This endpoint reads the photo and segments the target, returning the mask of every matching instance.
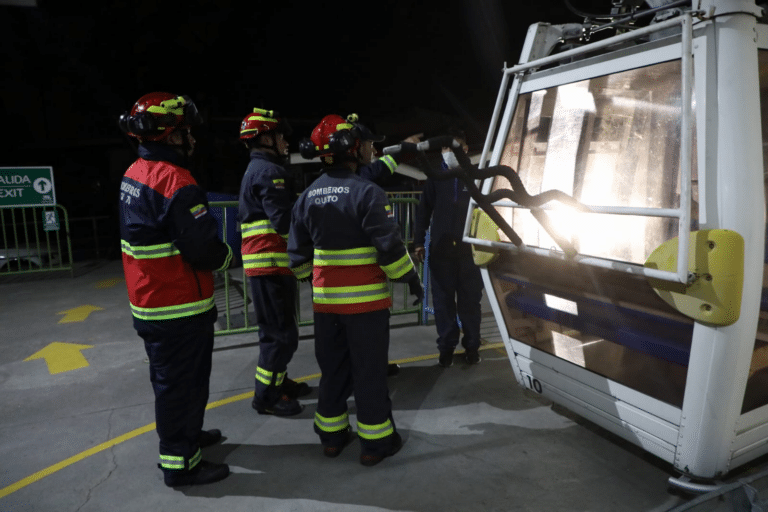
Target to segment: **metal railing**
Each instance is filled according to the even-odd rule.
[[[68,214],[64,206],[58,205],[46,206],[0,208],[0,224],[2,231],[0,254],[0,276],[24,274],[37,272],[68,271],[74,278],[74,271]]]
[[[254,332],[258,330],[255,319],[247,276],[241,264],[226,271],[215,273],[215,299],[219,314],[217,336]],[[387,194],[394,210],[395,218],[402,229],[401,235],[408,248],[412,245],[415,220],[415,210],[420,192],[393,192]],[[220,235],[223,241],[231,246],[236,253],[240,253],[240,240],[239,235],[232,239],[232,226],[237,224],[236,214],[232,215],[232,208],[237,208],[237,201],[211,201],[209,205],[213,214],[220,222]],[[421,305],[412,306],[407,283],[389,283],[393,304],[391,311],[392,315],[414,314],[416,322],[420,323]],[[297,283],[298,290],[296,308],[299,326],[313,325],[311,289],[310,283]],[[239,225],[235,232],[239,234]]]

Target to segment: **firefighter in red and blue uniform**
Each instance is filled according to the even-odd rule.
[[[285,137],[291,132],[288,124],[273,111],[256,108],[241,121],[240,139],[250,151],[250,161],[242,180],[240,189],[238,219],[241,227],[243,264],[251,288],[259,334],[259,357],[255,374],[255,387],[252,407],[262,414],[289,416],[300,413],[302,408],[296,398],[310,392],[307,383],[298,383],[287,378],[287,366],[298,346],[299,337],[295,306],[297,293],[296,280],[289,268],[286,248],[291,210],[296,198],[290,173],[282,166],[288,155],[288,143]]]
[[[215,443],[222,437],[219,430],[202,431],[205,409],[208,399],[216,312],[212,270],[226,270],[232,259],[232,250],[218,238],[216,221],[209,212],[207,199],[188,169],[187,161],[195,145],[189,127],[202,121],[194,104],[188,97],[161,92],[147,94],[139,99],[130,112],[120,117],[120,126],[129,136],[138,139],[138,158],[126,172],[121,183],[120,202],[120,229],[123,265],[134,326],[144,343],[150,366],[150,378],[155,396],[156,429],[159,436],[160,465],[167,486],[204,484],[221,480],[229,474],[229,466],[201,460],[201,448]]]
[[[295,399],[310,392],[308,384],[295,382],[287,377],[287,367],[298,346],[298,326],[295,309],[297,289],[296,279],[289,268],[289,260],[286,249],[292,207],[296,199],[291,175],[282,165],[287,160],[289,146],[286,137],[291,134],[287,121],[274,111],[255,108],[242,121],[240,127],[240,139],[250,151],[250,162],[243,177],[240,188],[238,217],[241,227],[243,264],[250,283],[259,330],[260,351],[255,376],[255,388],[252,406],[261,414],[273,414],[279,416],[290,416],[302,412],[301,404]],[[349,118],[356,126],[369,151],[365,156],[366,164],[360,171],[361,176],[374,181],[382,181],[392,174],[398,163],[391,155],[372,161],[372,142],[383,140],[358,122],[358,117],[354,114]]]
[[[402,441],[394,423],[386,378],[389,341],[389,322],[391,299],[387,279],[408,283],[418,302],[423,296],[420,280],[400,235],[400,230],[384,190],[356,173],[364,159],[360,153],[360,133],[353,124],[336,115],[325,116],[309,138],[302,141],[300,148],[304,157],[321,156],[326,167],[323,174],[304,191],[294,206],[288,248],[291,268],[299,279],[312,278],[315,339],[315,354],[322,373],[314,429],[319,436],[326,456],[335,458],[352,438],[346,401],[353,393],[357,410],[357,433],[361,443],[361,464],[371,466],[400,450]]]

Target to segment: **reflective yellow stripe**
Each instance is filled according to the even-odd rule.
[[[395,169],[398,165],[394,158],[390,155],[386,155],[379,159],[389,168],[391,173],[394,173]]]
[[[385,422],[377,425],[370,425],[364,424],[359,421],[357,422],[358,430],[358,434],[361,438],[371,440],[378,440],[393,434],[394,432],[394,428],[390,420],[388,418]]]
[[[181,456],[167,455],[161,454],[159,455],[161,467],[165,469],[177,470],[192,469],[201,461],[201,450],[198,448],[197,452],[189,459],[188,463],[185,463],[185,459]]]
[[[346,412],[336,417],[330,418],[325,417],[316,412],[314,422],[317,427],[324,432],[332,433],[341,431],[349,427],[348,413]]]
[[[257,367],[255,377],[255,379],[267,386],[270,386],[272,383],[273,372],[264,369],[260,367]],[[277,373],[275,384],[275,386],[279,386],[283,383],[286,373],[287,372]]]
[[[164,100],[158,105],[148,106],[147,111],[154,113],[162,114],[171,113],[180,116],[184,115],[184,110],[183,108],[187,101],[181,96],[168,100]]]
[[[188,469],[191,469],[195,467],[201,460],[201,451],[199,447],[197,451],[189,461],[188,464]]]
[[[401,277],[414,268],[414,266],[409,254],[406,253],[405,255],[396,261],[388,265],[381,266],[389,279],[396,279]]]
[[[354,249],[340,250],[330,250],[314,249],[314,266],[356,266],[377,263],[377,250],[373,247],[363,247]]]
[[[389,288],[386,282],[366,285],[341,287],[313,287],[313,302],[321,304],[354,304],[390,298]]]
[[[310,276],[312,272],[313,266],[311,262],[305,262],[299,266],[291,269],[297,279],[304,279]]]
[[[247,120],[251,121],[252,120],[260,120],[268,122],[278,122],[276,118],[274,118],[274,110],[267,110],[258,108],[254,108],[253,113],[258,115],[250,115]]]
[[[268,220],[253,221],[255,222],[245,223],[241,223],[241,234],[243,238],[250,236],[258,235],[263,234],[277,234],[275,230],[273,229],[270,221]]]
[[[171,243],[160,244],[148,246],[132,246],[124,240],[121,240],[121,248],[122,252],[136,259],[148,259],[168,257],[180,254],[180,251]]]
[[[185,467],[184,458],[180,456],[164,455],[160,453],[160,461],[161,467],[166,469],[183,470]]]
[[[195,302],[171,306],[152,308],[144,308],[131,304],[132,315],[139,319],[150,321],[163,320],[186,317],[206,312],[214,307],[214,297]]]
[[[272,252],[268,253],[246,254],[243,255],[243,266],[247,269],[257,268],[288,267],[290,262],[289,257],[287,253]]]
[[[222,266],[215,270],[220,271],[222,271],[228,269],[231,264],[233,257],[233,252],[232,248],[228,245],[227,244],[228,253]]]

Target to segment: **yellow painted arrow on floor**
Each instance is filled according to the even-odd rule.
[[[77,344],[57,342],[53,342],[41,350],[30,356],[24,360],[25,362],[37,359],[45,359],[48,369],[51,374],[55,374],[90,366],[85,357],[81,354],[81,350],[93,348],[93,346]]]
[[[84,321],[93,311],[103,310],[103,308],[90,305],[84,305],[77,307],[57,313],[59,315],[66,315],[57,323],[68,323]]]

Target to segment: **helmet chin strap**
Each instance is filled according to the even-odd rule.
[[[257,147],[265,150],[269,150],[274,157],[280,162],[284,162],[288,159],[288,155],[281,154],[277,145],[276,137],[275,132],[272,132],[271,137],[270,136],[272,142],[269,146],[260,142],[258,143]]]
[[[188,168],[191,162],[191,154],[193,149],[189,139],[190,135],[188,132],[180,133],[179,134],[181,137],[181,144],[168,144],[172,148],[181,156],[184,167]]]

